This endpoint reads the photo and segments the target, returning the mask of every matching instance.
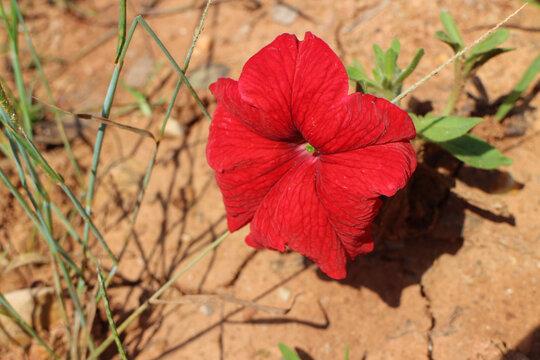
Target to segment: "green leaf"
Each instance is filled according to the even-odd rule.
[[[484,40],[477,45],[470,51],[469,56],[470,57],[478,56],[486,53],[494,49],[499,45],[505,41],[506,41],[510,33],[508,29],[499,29],[490,35]]]
[[[465,134],[455,139],[440,143],[440,145],[448,151],[454,156],[465,163],[474,167],[487,170],[496,168],[500,166],[513,164],[513,160],[503,155],[495,148],[488,143],[479,138],[469,134]]]
[[[355,58],[354,60],[353,58],[353,67],[357,68],[359,70],[364,73],[365,73],[364,69],[361,63]]]
[[[368,78],[364,71],[363,73],[363,69],[359,69],[355,67],[351,66],[346,66],[346,69],[349,79],[355,81],[363,80],[367,78]]]
[[[299,356],[291,349],[289,347],[282,343],[279,343],[278,346],[282,355],[284,359],[285,360],[301,360]]]
[[[120,81],[121,84],[136,100],[140,110],[145,116],[150,117],[152,114],[152,109],[145,96],[145,95],[140,92],[126,83],[122,81]]]
[[[126,36],[126,0],[120,0],[119,24],[118,27],[118,40],[116,53],[114,63],[117,64],[123,48],[125,44]]]
[[[374,43],[373,48],[375,55],[376,67],[382,70],[383,68],[384,70],[384,54],[383,50],[377,45],[375,44]]]
[[[344,360],[349,360],[349,347],[347,346],[346,345],[345,354]]]
[[[533,6],[535,6],[539,8],[540,8],[540,2],[538,0],[534,1],[536,0],[531,1],[527,0],[522,0],[520,1],[525,2]]]
[[[453,43],[457,43],[460,51],[463,47],[464,49],[464,44],[458,29],[450,13],[446,12],[440,12],[440,19],[442,24],[445,29],[448,36]]]
[[[394,78],[396,66],[396,63],[398,55],[391,47],[385,54],[384,59],[384,69],[383,69],[385,77],[388,81],[388,82],[392,82]]]
[[[453,51],[457,53],[459,50],[459,43],[452,41],[452,40],[445,32],[441,31],[438,31],[434,34],[436,38],[444,42],[448,45],[453,49]]]
[[[535,78],[540,71],[540,54],[533,61],[527,69],[522,77],[518,83],[509,95],[505,99],[499,108],[495,116],[496,121],[501,121],[508,113],[514,106],[515,103],[519,98],[523,92],[527,89],[530,84]]]
[[[376,82],[381,83],[383,82],[383,78],[381,74],[378,70],[379,69],[372,69],[372,73],[374,78],[376,81]]]
[[[394,39],[391,45],[390,49],[394,50],[394,51],[398,56],[400,52],[400,41],[398,39]]]
[[[346,66],[346,69],[350,80],[355,81],[359,83],[365,88],[366,86],[370,86],[375,88],[379,88],[379,86],[376,82],[371,79],[363,72],[360,69],[348,66]]]
[[[375,55],[375,69],[373,69],[373,74],[376,80],[381,84],[384,78],[384,59],[385,55],[383,51],[378,45],[374,44],[373,48]]]
[[[457,138],[465,134],[476,125],[483,121],[483,119],[477,117],[465,118],[454,116],[438,116],[428,115],[422,118],[413,115],[414,123],[417,132],[428,139],[434,142],[442,142]]]
[[[414,71],[424,54],[424,50],[423,48],[419,48],[414,56],[412,61],[411,62],[399,75],[395,81],[395,85],[399,85]]]
[[[478,56],[471,58],[472,57],[467,58],[466,63],[466,67],[470,70],[475,69],[481,66],[491,59],[498,55],[514,50],[516,49],[514,48],[495,48],[479,56]]]

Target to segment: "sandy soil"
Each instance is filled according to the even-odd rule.
[[[540,49],[539,9],[531,6],[508,22],[511,35],[506,44],[518,49],[490,62],[476,74],[487,90],[488,101],[474,101],[480,92],[469,83],[459,105],[460,114],[478,113],[488,120],[473,132],[489,140],[514,161],[512,167],[484,172],[463,166],[436,147],[428,146],[419,153],[423,161],[408,187],[393,200],[387,200],[375,226],[376,251],[349,264],[349,275],[343,282],[329,279],[299,254],[252,250],[243,241],[248,229],[240,230],[183,276],[163,298],[173,301],[187,294],[214,294],[290,310],[283,316],[221,300],[207,303],[155,305],[128,329],[123,339],[130,359],[279,359],[278,341],[297,349],[303,359],[341,359],[348,345],[352,359],[540,359],[540,222],[540,147],[539,96],[530,95],[530,102],[501,125],[490,121],[496,100],[508,93]],[[284,31],[302,36],[308,30],[325,39],[348,65],[355,57],[368,69],[373,65],[372,43],[388,48],[393,38],[400,38],[402,51],[398,64],[406,65],[419,46],[427,53],[408,83],[413,84],[450,57],[450,49],[432,36],[441,27],[438,18],[440,10],[450,10],[468,44],[523,4],[516,0],[395,1],[315,0],[287,0],[285,10],[273,1],[219,0],[211,8],[188,73],[200,77],[205,66],[213,65],[221,73],[237,79],[245,60]],[[184,88],[172,111],[174,126],[164,139],[134,233],[109,294],[119,322],[226,229],[222,199],[204,155],[208,124]],[[31,34],[60,107],[75,112],[97,112],[102,103],[113,69],[117,1],[98,0],[74,3],[100,14],[88,17],[42,0],[22,2]],[[152,140],[110,127],[107,132],[100,168],[94,218],[114,252],[121,249],[138,189],[153,148]],[[128,6],[129,20],[141,12],[179,64],[183,62],[202,10],[199,2],[186,11],[164,12],[192,2],[159,0],[151,10],[144,7],[152,1],[134,0]],[[177,78],[151,38],[139,28],[132,40],[123,72],[123,81],[139,88],[157,64],[163,63],[149,84],[150,102],[169,100]],[[32,230],[21,209],[4,188],[0,188],[0,244],[13,255],[26,252]],[[111,118],[157,133],[167,106],[157,106],[149,118],[137,110],[118,115],[134,99],[120,86]],[[452,71],[450,66],[406,98],[403,107],[428,100],[436,111],[441,109],[451,89]],[[0,289],[3,293],[37,284],[52,284],[46,265],[27,267],[0,277]],[[89,122],[73,133],[73,148],[85,171],[89,170],[96,124]],[[63,148],[53,146],[54,138],[43,124],[43,147],[49,160],[72,184],[76,183]],[[25,351],[9,345],[0,347],[0,359],[40,358],[45,356],[36,344]],[[44,337],[61,348],[62,329],[54,326]],[[204,87],[199,91],[211,114],[216,103]],[[519,136],[505,136],[516,123],[527,130]],[[9,80],[9,60],[3,56],[1,76]],[[114,344],[102,359],[116,358]],[[37,95],[45,99],[44,90],[38,87]],[[44,243],[37,248],[46,254]]]

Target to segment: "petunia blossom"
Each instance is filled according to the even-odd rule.
[[[233,232],[250,223],[250,232],[245,241],[252,247],[284,251],[289,248],[310,258],[330,277],[340,279],[346,276],[347,259],[372,251],[373,247],[370,228],[381,204],[380,195],[392,196],[407,183],[416,166],[416,155],[409,141],[416,136],[414,126],[406,112],[386,100],[362,93],[348,94],[349,85],[347,73],[341,61],[325,42],[308,32],[302,42],[290,34],[282,34],[247,61],[238,81],[222,78],[209,87],[218,102],[211,124],[207,149],[207,159],[215,174],[225,205],[229,230]]]

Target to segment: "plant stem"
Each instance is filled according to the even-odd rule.
[[[441,114],[443,116],[447,116],[451,115],[454,111],[462,91],[464,87],[465,80],[467,75],[463,70],[463,59],[459,59],[459,60],[455,62],[454,71],[454,82],[451,94]]]

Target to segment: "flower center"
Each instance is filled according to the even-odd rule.
[[[315,149],[316,150],[311,144],[307,143],[306,146],[306,151],[311,154],[315,153]]]

